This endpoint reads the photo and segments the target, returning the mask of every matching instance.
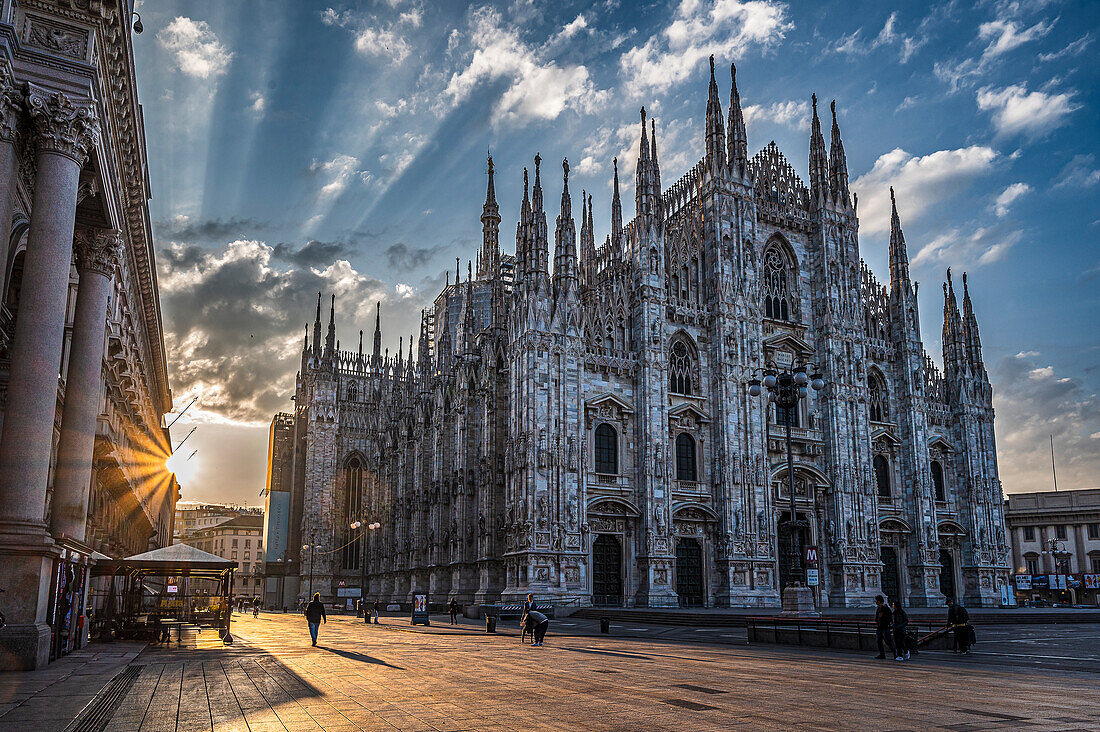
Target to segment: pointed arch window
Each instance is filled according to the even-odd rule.
[[[674,340],[670,349],[669,364],[669,388],[672,393],[691,396],[696,394],[698,378],[698,366],[694,347],[682,336]]]
[[[697,481],[697,465],[696,442],[693,436],[685,432],[678,435],[676,439],[676,480],[692,482]]]
[[[885,380],[877,370],[872,370],[868,380],[870,420],[878,422],[889,422],[890,416],[888,390]]]
[[[892,499],[892,490],[890,472],[890,466],[886,457],[882,455],[876,455],[873,460],[873,466],[879,499]]]
[[[354,382],[350,382],[348,389],[348,400],[352,402],[357,402],[359,398],[359,392],[357,384]]]
[[[931,461],[931,473],[934,491],[935,500],[938,502],[946,502],[946,490],[944,478],[944,473],[942,465],[938,460]]]
[[[787,321],[794,320],[795,309],[794,284],[795,276],[790,258],[779,244],[773,243],[765,250],[763,262],[764,308],[766,317],[776,320]]]
[[[603,423],[596,427],[595,436],[595,472],[599,474],[613,475],[618,474],[618,432],[611,424]]]
[[[346,461],[344,468],[344,525],[347,526],[360,515],[363,504],[363,493],[365,473],[365,467],[361,458],[356,454]],[[361,549],[359,538],[355,538],[344,546],[341,553],[342,567],[346,569],[359,569]]]

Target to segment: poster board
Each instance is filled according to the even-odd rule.
[[[424,593],[414,592],[413,597],[411,620],[411,624],[417,624],[430,625],[428,594]]]

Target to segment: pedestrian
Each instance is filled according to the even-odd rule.
[[[876,659],[886,659],[885,650],[888,646],[896,658],[897,656],[892,635],[892,614],[890,609],[886,604],[884,596],[878,594],[875,598],[876,610],[875,620],[876,624],[876,638],[879,652]]]
[[[894,600],[892,603],[892,622],[896,652],[895,661],[909,660],[910,654],[908,647],[907,627],[908,621],[908,617],[901,604],[900,600]]]
[[[534,625],[528,622],[528,613],[535,608],[533,594],[528,593],[522,607],[521,616],[521,643],[524,642],[526,636],[529,632],[533,636]]]
[[[379,618],[381,606],[380,600],[376,600],[373,604],[373,612],[374,624],[379,624]]]
[[[954,632],[953,653],[969,654],[972,628],[969,623],[969,614],[965,607],[953,599],[948,601],[948,627]]]
[[[327,617],[323,603],[321,602],[319,593],[315,593],[312,600],[305,608],[305,614],[309,628],[313,646],[317,646],[317,638],[319,626],[323,620],[327,625]]]
[[[536,610],[532,609],[528,613],[525,621],[528,627],[533,628],[533,637],[532,646],[542,646],[544,638],[548,628],[549,620],[546,615]]]
[[[457,625],[457,617],[460,609],[459,605],[453,596],[448,603],[448,610],[450,618],[450,625]]]
[[[253,608],[253,613],[254,617],[258,617],[262,602],[260,596],[254,597],[252,602]]]

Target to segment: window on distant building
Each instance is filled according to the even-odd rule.
[[[245,542],[245,548],[247,549],[251,548],[251,539],[246,539]]]
[[[1060,524],[1055,526],[1055,538],[1063,540],[1067,539],[1067,528],[1065,524]]]
[[[1100,539],[1100,523],[1092,523],[1088,525],[1088,539]]]
[[[876,480],[877,490],[879,498],[888,499],[892,498],[892,493],[889,463],[886,457],[882,455],[876,455],[873,460],[873,468]]]
[[[1091,572],[1094,573],[1100,574],[1100,556],[1096,555],[1090,556],[1090,564]]]
[[[1025,559],[1027,571],[1028,574],[1039,574],[1038,563],[1038,557],[1035,555],[1027,555]]]
[[[678,481],[693,482],[697,480],[696,457],[696,440],[689,434],[683,432],[678,435],[675,443],[676,449],[676,477]]]
[[[931,474],[933,483],[935,500],[938,502],[946,502],[946,492],[943,469],[940,461],[931,461]]]
[[[1033,526],[1023,526],[1023,534],[1024,540],[1030,542],[1035,540],[1035,534]]]
[[[251,559],[251,552],[245,552],[244,554],[244,558],[247,560]]]
[[[231,559],[235,561],[236,559],[237,561],[237,552],[233,551],[231,555]]]

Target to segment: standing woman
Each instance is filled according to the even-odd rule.
[[[900,661],[910,659],[910,653],[907,647],[908,643],[907,632],[908,617],[899,600],[895,599],[892,603],[893,609],[892,617],[896,655],[895,660]]]

